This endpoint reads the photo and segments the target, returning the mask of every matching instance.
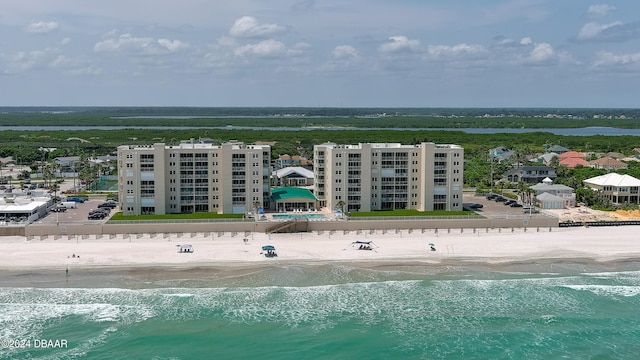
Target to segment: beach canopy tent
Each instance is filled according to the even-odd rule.
[[[313,193],[307,189],[291,187],[274,188],[271,193],[277,210],[278,212],[300,210],[319,209],[319,201]]]
[[[372,249],[379,247],[371,241],[355,241],[350,244],[353,248],[357,248],[359,250],[374,250]]]
[[[264,245],[266,246],[262,246],[262,252],[260,253],[264,253],[266,257],[273,257],[277,256],[277,254],[274,246],[270,245]]]
[[[189,244],[185,244],[183,245],[177,245],[179,248],[179,252],[182,253],[192,253],[193,251],[193,246]]]

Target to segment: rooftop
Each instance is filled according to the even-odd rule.
[[[307,189],[294,187],[285,187],[281,188],[276,188],[272,190],[272,195],[275,201],[279,201],[297,198],[299,199],[302,198],[314,201],[318,201],[318,199],[314,196],[312,192]]]

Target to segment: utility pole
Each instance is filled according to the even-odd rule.
[[[489,150],[490,158],[490,195],[494,194],[493,193],[493,158],[494,158],[492,150]]]

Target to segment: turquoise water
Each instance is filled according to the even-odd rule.
[[[53,287],[5,287],[0,290],[0,339],[28,339],[67,340],[67,348],[47,348],[0,349],[0,359],[371,359],[635,359],[640,346],[640,271],[582,271],[580,267],[564,267],[562,272],[495,271],[479,269],[412,266],[368,269],[342,265],[300,266],[291,265],[256,268],[239,272],[202,269],[163,277],[156,272],[94,275],[76,281],[91,287],[74,287],[74,277],[64,287],[47,277],[29,276],[27,281],[47,283]],[[100,288],[99,283],[122,286]]]
[[[326,215],[322,214],[315,214],[311,213],[313,214],[274,214],[273,217],[275,219],[291,219],[295,218],[312,219],[324,219]]]

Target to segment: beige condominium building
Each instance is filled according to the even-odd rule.
[[[239,214],[253,211],[256,206],[268,206],[264,203],[269,197],[270,159],[270,145],[248,145],[234,141],[220,145],[204,144],[192,141],[174,145],[159,143],[147,146],[133,145],[118,146],[118,176],[120,201],[124,215],[185,213],[198,212],[233,213]]]
[[[345,211],[366,211],[404,209],[413,209],[421,211],[443,210],[454,211],[462,210],[463,174],[464,149],[457,145],[442,145],[426,142],[415,145],[404,145],[397,143],[363,143],[355,145],[342,145],[331,143],[314,146],[314,190],[322,205],[334,209],[341,208]]]

